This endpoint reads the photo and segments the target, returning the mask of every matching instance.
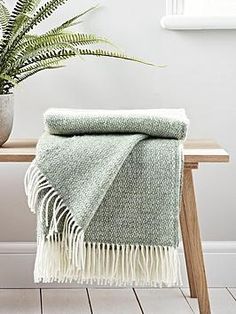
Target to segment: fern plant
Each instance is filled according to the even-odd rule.
[[[100,56],[116,58],[146,63],[133,57],[129,57],[122,53],[104,50],[100,48],[96,49],[89,48],[90,45],[99,44],[109,44],[109,41],[101,37],[91,34],[87,34],[77,33],[70,31],[71,27],[79,23],[82,16],[95,8],[95,6],[75,16],[58,26],[53,28],[45,33],[40,35],[32,34],[31,31],[40,23],[49,17],[61,6],[65,4],[68,0],[48,0],[44,5],[40,5],[41,0],[17,0],[12,12],[9,11],[4,2],[4,0],[0,0],[0,26],[1,30],[0,47],[0,94],[8,94],[15,85],[23,81],[29,77],[43,70],[50,69],[56,69],[64,66],[63,61],[72,57],[88,55],[101,57]]]

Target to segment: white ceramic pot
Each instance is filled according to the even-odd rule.
[[[4,95],[0,95],[0,146],[2,146],[8,139],[12,130],[13,123],[14,109],[14,98],[13,94],[8,94]]]

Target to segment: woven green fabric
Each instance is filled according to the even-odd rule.
[[[50,109],[45,115],[46,131],[37,144],[37,155],[26,178],[26,188],[29,200],[29,206],[38,213],[38,242],[43,248],[38,254],[36,264],[43,263],[43,259],[48,260],[42,252],[49,243],[60,243],[61,245],[56,254],[63,254],[65,260],[69,256],[65,267],[74,266],[73,271],[58,268],[56,272],[49,269],[46,274],[37,267],[36,281],[62,281],[74,279],[81,282],[86,261],[97,263],[101,261],[100,246],[104,246],[101,250],[104,254],[114,254],[103,260],[105,269],[107,263],[111,269],[105,274],[100,271],[101,266],[94,266],[93,277],[90,268],[85,277],[92,280],[107,279],[112,282],[112,276],[120,279],[115,283],[135,282],[149,284],[161,284],[147,275],[134,274],[132,279],[128,280],[129,276],[114,274],[110,265],[109,257],[115,265],[115,254],[121,249],[121,268],[131,272],[128,266],[122,266],[122,263],[129,264],[129,260],[133,258],[131,265],[136,263],[131,251],[136,247],[140,256],[137,265],[144,263],[149,271],[155,273],[148,261],[152,258],[152,248],[159,248],[160,260],[165,252],[171,252],[170,248],[176,249],[178,242],[178,223],[182,169],[182,143],[186,136],[188,122],[183,110],[113,111],[90,111]],[[173,285],[176,280],[172,278],[158,281]],[[78,245],[87,255],[81,257],[79,250],[75,249]],[[172,264],[177,256],[173,255]],[[110,253],[104,253],[105,248]],[[118,262],[120,256],[116,256]]]
[[[136,110],[98,110],[56,109],[52,108],[47,111],[44,117],[46,130],[51,134],[66,135],[97,134],[124,133],[122,134],[139,133],[160,138],[173,138],[181,140],[186,137],[188,120],[183,109],[158,109]]]

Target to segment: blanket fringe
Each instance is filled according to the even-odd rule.
[[[48,283],[56,281],[60,283],[76,281],[77,283],[84,284],[127,286],[134,286],[169,287],[178,286],[182,284],[180,272],[180,267],[177,250],[176,248],[163,246],[125,245],[83,242],[83,255],[86,257],[83,271],[71,263],[69,258],[63,247],[64,243],[58,238],[54,236],[49,241],[44,238],[40,239],[37,252],[34,276],[35,282],[39,282]],[[81,253],[78,248],[77,254]]]
[[[45,176],[38,168],[33,161],[27,171],[24,179],[25,192],[28,198],[28,205],[32,212],[35,213],[37,208],[38,212],[38,217],[40,221],[39,226],[41,226],[44,220],[47,228],[48,226],[48,233],[46,240],[50,243],[54,244],[51,246],[52,252],[46,253],[53,257],[53,247],[55,244],[60,242],[62,246],[62,251],[65,251],[71,264],[79,269],[84,269],[84,257],[82,248],[84,241],[84,231],[77,223],[74,218],[72,213],[64,203],[62,198],[49,182]],[[64,224],[62,233],[58,233],[58,226],[62,219],[64,219]],[[39,193],[45,191],[45,195],[39,204]],[[40,241],[38,238],[38,251],[40,251]],[[53,209],[50,217],[49,213],[49,209]],[[78,249],[80,253],[78,254]],[[37,263],[37,256],[36,261]]]
[[[162,287],[163,285],[169,287],[177,286],[182,284],[180,270],[180,264],[177,249],[173,247],[163,246],[130,245],[122,244],[93,243],[84,241],[84,232],[81,227],[77,224],[71,212],[64,203],[61,197],[33,162],[26,173],[25,180],[25,189],[31,211],[35,213],[37,208],[40,221],[45,221],[49,231],[47,236],[42,235],[37,238],[37,251],[35,263],[34,278],[35,282],[42,282],[47,283],[55,281],[62,283],[75,281],[81,283],[102,285],[133,286],[145,286]],[[63,217],[64,221],[62,234],[58,232],[58,226]],[[45,195],[39,205],[39,192],[44,191]]]

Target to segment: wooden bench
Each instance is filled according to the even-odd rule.
[[[216,143],[211,140],[187,140],[184,145],[184,174],[182,198],[182,206],[180,214],[180,219],[185,256],[190,290],[190,294],[192,298],[198,298],[199,308],[201,314],[210,314],[210,307],[207,284],[202,249],[195,197],[192,170],[198,168],[199,163],[206,162],[229,162],[229,154]],[[31,139],[13,139],[3,145],[0,149],[0,162],[29,162],[33,160],[35,156],[37,140]]]

